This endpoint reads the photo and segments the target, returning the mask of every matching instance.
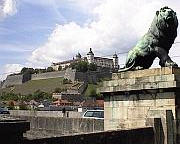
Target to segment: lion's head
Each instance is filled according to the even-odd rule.
[[[165,29],[171,27],[175,28],[176,30],[178,25],[177,15],[176,17],[176,12],[175,12],[170,8],[169,8],[166,6],[160,9],[160,10],[156,12],[157,21],[157,25],[159,29]]]

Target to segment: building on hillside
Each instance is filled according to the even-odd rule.
[[[112,58],[96,57],[95,57],[93,52],[91,47],[89,52],[88,52],[86,57],[82,57],[80,53],[77,54],[75,60],[74,58],[71,60],[64,61],[56,63],[52,63],[51,68],[52,66],[54,70],[58,70],[60,66],[63,69],[69,66],[70,66],[70,64],[75,62],[82,61],[87,61],[89,63],[93,63],[97,65],[99,67],[103,67],[113,69],[117,69],[115,70],[119,69],[118,58],[117,54],[115,53]]]

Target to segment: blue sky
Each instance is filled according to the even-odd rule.
[[[64,24],[68,22],[69,21],[75,21],[80,24],[87,17],[79,12],[72,9],[69,9],[64,3],[63,5],[65,6],[58,8],[57,12],[51,7],[47,5],[43,5],[35,3],[21,2],[19,2],[18,8],[18,12],[14,15],[10,17],[5,18],[4,20],[0,22],[0,61],[1,59],[0,65],[2,65],[8,63],[14,63],[16,59],[17,63],[24,64],[26,58],[30,55],[33,50],[39,46],[47,41],[48,37],[51,33],[56,24]],[[62,12],[62,15],[59,13]]]
[[[78,52],[82,53],[84,56],[88,51],[91,46],[95,54],[100,56],[105,55],[111,55],[115,52],[125,52],[132,48],[140,38],[147,30],[154,16],[155,11],[166,5],[174,9],[179,17],[180,13],[180,2],[177,0],[133,0],[130,2],[126,0],[0,0],[0,79],[4,79],[6,76],[1,74],[18,71],[24,66],[31,67],[47,67],[53,62],[57,62],[63,60],[70,59]],[[179,45],[174,45],[173,50],[169,52],[172,55],[180,55],[180,52],[177,52]],[[126,55],[121,55],[119,60],[121,64],[124,63]],[[179,34],[179,29],[178,31],[178,36],[176,41],[180,41]],[[174,59],[180,63],[180,58]]]
[[[79,10],[76,6],[69,6],[73,4],[72,3],[61,1],[58,6],[54,6],[53,2],[41,1],[38,2],[25,0],[13,1],[10,2],[15,2],[15,6],[17,10],[16,14],[11,15],[11,14],[7,16],[0,19],[0,73],[7,72],[7,71],[2,69],[7,65],[12,66],[9,64],[18,64],[17,69],[22,66],[28,66],[27,62],[33,51],[34,50],[43,44],[47,41],[49,36],[52,32],[57,24],[63,25],[71,21],[75,22],[80,25],[89,18],[88,14]],[[4,0],[3,4],[6,2]]]

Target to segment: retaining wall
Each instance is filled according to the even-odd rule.
[[[65,73],[65,71],[60,71],[56,72],[50,72],[38,74],[32,74],[31,80],[37,80],[44,79],[55,78],[60,77],[64,77]]]
[[[25,135],[29,138],[37,138],[50,137],[66,135],[73,134],[82,133],[86,133],[102,131],[104,130],[104,121],[102,120],[89,119],[79,118],[70,118],[52,117],[45,117],[27,116],[16,116],[16,118],[18,118],[29,121],[30,123],[30,131]]]
[[[66,78],[74,82],[76,80],[75,77],[76,70],[66,69],[66,71],[64,75],[64,78]]]
[[[7,76],[7,77],[2,87],[3,88],[8,87],[6,86],[18,85],[22,84],[23,80],[23,75],[15,75],[13,76]]]

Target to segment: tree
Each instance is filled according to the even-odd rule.
[[[96,71],[97,69],[97,65],[93,63],[88,64],[88,62],[84,61],[80,61],[72,63],[71,62],[70,67],[73,69],[75,69],[79,72],[87,72],[88,70],[92,71]]]
[[[41,101],[47,99],[51,100],[52,99],[52,95],[48,93],[44,92],[40,90],[35,91],[32,95],[32,98],[36,101]]]
[[[1,100],[3,101],[7,101],[12,100],[16,101],[20,98],[19,97],[18,95],[13,93],[14,92],[8,92],[10,93],[3,92],[1,95]]]
[[[46,73],[46,69],[39,69],[39,73]]]
[[[55,70],[51,67],[48,67],[46,71],[49,72],[53,72]]]
[[[21,73],[23,74],[29,69],[25,67],[24,67],[21,69]]]
[[[23,69],[22,67],[21,74],[34,74],[35,72],[36,71],[32,68],[28,68],[24,67]]]
[[[96,97],[97,96],[96,89],[96,85],[90,84],[89,83],[85,93],[85,96],[90,97]]]
[[[87,72],[88,68],[88,63],[84,61],[79,61],[81,62],[77,62],[75,65],[75,69],[79,72]]]
[[[97,65],[93,63],[90,63],[88,66],[88,70],[92,71],[96,71],[97,69]]]
[[[63,80],[63,84],[68,84],[72,83],[72,81],[67,79],[68,78],[64,78]]]
[[[62,66],[59,66],[58,69],[58,71],[61,71],[62,70]]]
[[[36,75],[37,74],[39,73],[39,69],[36,68],[34,71]]]

